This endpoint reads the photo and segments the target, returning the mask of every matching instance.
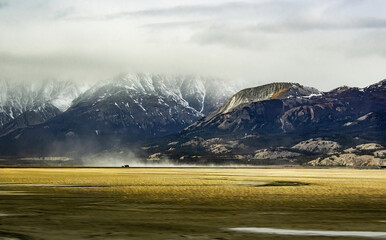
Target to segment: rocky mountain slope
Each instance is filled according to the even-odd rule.
[[[244,89],[234,95],[222,106],[209,117],[210,118],[219,114],[229,113],[232,109],[244,104],[249,104],[253,102],[256,102],[273,99],[283,99],[295,96],[310,96],[322,94],[316,89],[302,86],[296,83],[279,82],[277,83],[272,83],[257,87]]]
[[[157,143],[157,146],[150,146],[147,150],[148,154],[157,154],[158,158],[163,158],[203,162],[208,161],[225,161],[252,162],[265,164],[274,163],[281,164],[283,159],[297,159],[298,163],[304,163],[316,157],[334,153],[339,150],[374,141],[382,144],[386,143],[386,79],[378,83],[362,89],[358,88],[341,87],[328,92],[321,93],[314,89],[291,83],[274,83],[255,88],[243,90],[234,95],[221,107],[216,111],[188,127],[177,136],[169,137],[168,144]],[[318,139],[316,145],[311,139]]]
[[[270,98],[257,101],[253,100],[247,103],[239,104],[229,107],[230,103],[235,99],[239,98],[244,95],[244,90],[236,94],[223,106],[217,111],[187,128],[185,134],[193,134],[201,132],[209,133],[214,131],[228,133],[232,132],[236,134],[267,133],[273,133],[306,132],[313,131],[315,127],[326,129],[340,127],[344,126],[348,129],[354,125],[359,121],[364,121],[372,116],[378,115],[384,112],[386,81],[381,82],[363,89],[355,88],[340,88],[324,93],[318,93],[314,90],[310,90],[304,87],[295,85],[283,91],[279,86]],[[293,91],[295,94],[286,94],[286,91],[291,91],[294,88],[302,91]],[[273,83],[272,85],[277,85],[282,86],[287,83]]]
[[[199,121],[188,128],[186,132],[192,132],[199,131],[204,128],[211,128],[216,125],[218,129],[225,130],[231,128],[236,128],[232,131],[238,131],[242,128],[249,132],[251,130],[243,126],[242,120],[247,124],[251,124],[254,120],[257,124],[264,122],[262,118],[267,118],[274,117],[275,112],[282,111],[283,108],[282,99],[295,99],[302,98],[307,99],[314,96],[320,96],[321,94],[317,89],[306,87],[293,83],[283,83],[273,83],[253,88],[244,89],[231,97],[225,104],[205,118]],[[254,129],[258,126],[256,125],[251,128]],[[262,116],[258,114],[262,112]]]
[[[8,148],[0,150],[3,154],[11,149],[13,154],[48,154],[52,152],[63,154],[79,152],[92,152],[108,148],[121,146],[122,144],[133,143],[141,140],[178,132],[223,104],[236,91],[222,80],[191,75],[187,76],[172,76],[148,74],[122,74],[114,78],[98,83],[75,99],[69,109],[51,120],[32,128],[16,131],[1,138],[0,142],[7,142]],[[36,148],[36,136],[40,139],[39,148]]]
[[[379,166],[386,167],[386,148],[380,144],[374,143],[368,143],[366,144],[362,144],[340,151],[331,152],[328,156],[323,156],[309,162],[307,164],[311,166],[338,166],[361,167],[375,167]]]

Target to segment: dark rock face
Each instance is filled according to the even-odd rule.
[[[29,126],[37,125],[45,122],[49,120],[62,113],[59,109],[51,104],[43,104],[45,105],[39,107],[38,110],[29,110],[24,112],[20,114],[15,118],[9,121],[5,124],[2,127],[0,131],[0,137],[8,134],[18,129],[25,128]]]

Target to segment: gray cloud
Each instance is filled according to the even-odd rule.
[[[373,19],[358,19],[355,21],[310,21],[297,19],[292,21],[283,22],[279,22],[271,24],[267,24],[263,23],[243,26],[235,26],[224,24],[219,24],[209,23],[205,24],[199,23],[202,25],[187,23],[168,23],[160,27],[154,26],[158,31],[172,29],[182,27],[191,27],[197,30],[189,39],[193,42],[204,45],[219,44],[231,47],[261,49],[273,44],[271,44],[272,38],[265,33],[284,34],[291,34],[303,33],[305,34],[320,31],[324,32],[333,31],[381,31],[386,29],[386,19]],[[381,32],[378,32],[377,37],[373,34],[371,34],[370,41],[367,41],[369,46],[373,39],[383,39]],[[369,48],[373,49],[376,45],[376,49],[382,49],[381,47],[386,45],[377,40],[377,44]],[[358,51],[358,49],[351,45],[353,50]],[[367,43],[363,43],[359,46],[363,47]],[[364,34],[369,34],[368,32],[364,32]]]
[[[294,19],[283,22],[279,22],[271,24],[262,23],[250,28],[252,30],[259,31],[261,30],[269,32],[302,31],[306,31],[325,30],[323,31],[332,30],[339,30],[372,29],[386,29],[386,19],[374,18],[366,18],[362,19],[341,20],[321,19]]]
[[[376,57],[380,57],[386,59],[386,29],[382,29],[375,32],[370,32],[365,35],[354,38],[350,43],[342,44],[342,48],[346,55],[350,58],[355,58]],[[331,46],[330,49],[332,51],[334,50]]]
[[[162,17],[184,17],[217,18],[222,19],[225,17],[245,19],[262,15],[266,15],[267,12],[270,12],[280,14],[295,14],[301,5],[295,2],[280,1],[263,2],[235,1],[213,4],[192,4],[178,5],[170,7],[148,8],[149,9],[130,11],[121,11],[109,14],[96,15],[92,16],[78,16],[74,17],[64,16],[64,18],[69,18],[73,20],[112,20],[116,19],[129,18],[131,19],[141,17],[147,18]],[[302,2],[305,0],[299,0]]]
[[[248,49],[261,50],[265,48],[270,45],[267,37],[254,29],[250,27],[235,27],[224,25],[215,25],[208,28],[205,28],[192,35],[190,39],[191,41],[199,44],[204,45],[220,44],[225,46]]]
[[[264,32],[271,33],[279,32],[280,33],[284,32],[315,31],[331,31],[341,30],[346,31],[357,30],[386,29],[386,19],[374,18],[365,18],[363,19],[354,19],[350,21],[344,20],[337,20],[333,21],[324,19],[323,20],[295,19],[284,21],[280,21],[273,23],[246,24],[245,26],[234,27],[230,24],[223,24],[213,21],[176,21],[157,23],[153,23],[142,25],[141,27],[153,30],[160,31],[174,30],[178,28],[190,28],[193,30],[201,29],[202,31],[192,38],[198,40],[202,37],[204,31],[216,38],[215,36],[231,34],[235,35],[239,34],[241,39],[246,34],[260,33]],[[237,36],[233,36],[232,37],[237,38]]]
[[[56,19],[64,19],[69,17],[73,15],[75,11],[75,9],[73,8],[66,8],[55,12],[53,18]]]
[[[228,2],[223,4],[211,5],[196,5],[178,6],[167,8],[158,8],[143,10],[128,12],[122,12],[110,15],[106,15],[107,18],[135,17],[142,16],[148,17],[161,16],[171,16],[204,15],[209,15],[213,16],[226,13],[231,14],[242,12],[246,13],[245,11],[254,15],[260,11],[264,9],[264,6],[274,5],[272,4],[261,3],[259,4],[255,3],[243,2]]]
[[[24,79],[33,77],[37,79],[47,76],[53,76],[84,80],[99,80],[122,71],[139,71],[186,74],[195,73],[222,77],[239,80],[244,79],[250,86],[273,81],[293,81],[327,90],[342,84],[362,86],[386,77],[386,38],[386,0],[266,0],[234,1],[213,0],[209,2],[204,0],[149,0],[145,1],[123,0],[86,0],[82,1],[58,0],[13,0],[8,2],[0,0],[0,32],[4,33],[0,40],[0,74]]]
[[[198,28],[204,26],[202,25],[207,25],[208,27],[208,22],[206,21],[167,21],[169,22],[153,23],[145,24],[140,27],[145,28],[153,30],[170,30],[178,28]]]
[[[8,6],[8,2],[4,1],[0,1],[0,9],[4,8]]]

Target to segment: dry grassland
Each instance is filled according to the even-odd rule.
[[[301,229],[377,230],[385,227],[386,172],[382,170],[324,169],[204,169],[192,168],[178,169],[112,168],[26,169],[0,169],[0,213],[17,214],[23,215],[26,211],[30,217],[0,217],[0,236],[14,237],[19,234],[31,239],[37,238],[48,239],[54,232],[57,239],[65,239],[69,237],[76,239],[105,239],[107,233],[110,239],[165,239],[183,239],[187,236],[197,239],[270,239],[292,239],[287,236],[274,237],[269,235],[256,236],[252,234],[230,233],[223,230],[224,228],[245,226],[282,227]],[[63,238],[58,234],[57,223],[61,226]],[[15,228],[14,224],[25,225],[25,228]],[[28,222],[28,218],[40,220],[34,223]],[[78,235],[72,231],[79,228]],[[39,233],[37,229],[42,229],[45,233]],[[296,239],[307,239],[300,237]]]

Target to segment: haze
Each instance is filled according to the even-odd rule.
[[[205,1],[201,0],[179,1],[168,0],[162,1],[135,1],[111,0],[107,1],[43,0],[0,0],[0,77],[16,81],[33,81],[49,78],[91,82],[111,77],[123,71],[175,74],[200,74],[220,77],[243,82],[245,86],[253,86],[276,81],[291,81],[325,90],[329,90],[341,85],[346,85],[363,87],[385,78],[386,74],[386,2],[382,0],[361,0],[233,1]]]

